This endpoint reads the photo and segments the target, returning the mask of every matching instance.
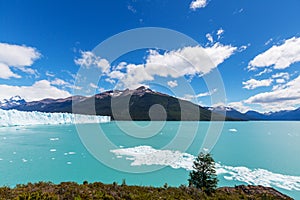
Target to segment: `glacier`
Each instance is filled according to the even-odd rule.
[[[0,109],[0,127],[16,126],[37,125],[47,125],[70,124],[74,124],[97,123],[101,123],[110,122],[111,118],[110,116],[101,116],[89,115],[85,115],[66,113],[46,113],[35,111],[27,112],[23,111],[11,110],[4,110]]]

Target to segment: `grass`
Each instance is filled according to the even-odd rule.
[[[183,185],[179,187],[169,187],[166,183],[163,187],[127,186],[124,179],[121,186],[114,182],[113,184],[104,184],[99,182],[89,183],[86,181],[82,184],[71,182],[63,182],[59,184],[55,184],[48,182],[29,183],[25,185],[18,185],[14,188],[4,187],[0,187],[0,199],[7,200],[11,199],[18,200],[70,200],[96,199],[111,200],[144,200],[151,199],[155,200],[162,199],[186,200],[190,199],[219,200],[234,200],[247,199],[252,200],[259,199],[263,200],[284,199],[292,199],[287,197],[285,198],[274,195],[273,194],[256,192],[256,194],[248,194],[237,187],[229,189],[217,189],[216,192],[209,196],[195,188],[187,187]]]

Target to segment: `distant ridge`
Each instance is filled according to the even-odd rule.
[[[83,114],[93,114],[107,116],[111,116],[112,119],[117,120],[160,120],[177,121],[182,120],[193,121],[204,120],[202,121],[219,120],[224,120],[224,116],[220,114],[214,113],[207,109],[188,101],[179,99],[163,93],[157,92],[143,86],[133,90],[125,89],[127,90],[112,90],[103,92],[90,97],[76,96],[60,99],[44,99],[40,101],[26,102],[9,108],[24,111],[56,112],[63,112]],[[231,120],[233,119],[227,118],[226,120]]]
[[[15,96],[10,98],[11,99],[6,99],[0,100],[0,108],[4,110],[8,110],[13,108],[17,106],[23,105],[27,102],[18,95]]]
[[[262,113],[255,111],[250,110],[245,113],[242,113],[234,109],[234,108],[222,106],[218,106],[216,107],[207,107],[207,109],[217,113],[226,115],[229,118],[245,120],[264,120],[268,121],[269,120],[292,121],[296,121],[300,120],[300,108],[293,110],[285,110],[274,112]]]
[[[95,95],[91,97],[79,96],[72,96],[67,98],[55,99],[45,99],[38,101],[27,102],[19,96],[14,97],[0,101],[0,108],[5,110],[14,109],[22,111],[58,112],[64,112],[82,114],[92,114],[110,116],[115,120],[160,120],[177,121],[182,120],[193,121],[201,120],[205,121],[216,120],[232,120],[236,121],[243,120],[300,120],[300,108],[293,110],[285,110],[276,112],[262,113],[255,111],[247,111],[246,113],[242,113],[233,108],[224,106],[210,107],[202,107],[191,102],[174,97],[169,95],[154,91],[149,88],[142,86],[136,89],[114,90],[106,91]],[[154,105],[159,105],[163,107],[165,111],[156,106],[152,107]],[[155,107],[155,109],[150,110]]]

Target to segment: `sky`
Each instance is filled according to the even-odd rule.
[[[262,112],[297,109],[300,105],[300,75],[299,71],[300,61],[300,0],[275,1],[271,0],[185,0],[105,0],[101,1],[95,0],[50,0],[41,1],[35,0],[24,1],[8,0],[0,0],[0,99],[7,99],[18,94],[28,102],[45,98],[64,98],[87,89],[79,86],[75,83],[81,69],[88,69],[96,65],[100,71],[93,75],[100,77],[98,82],[85,82],[93,93],[118,88],[135,88],[143,84],[157,91],[168,93],[184,99],[190,100],[203,106],[227,105],[240,111],[255,110]],[[183,44],[173,49],[160,49],[154,45],[150,48],[138,49],[119,56],[115,61],[107,58],[105,53],[97,53],[93,50],[100,43],[122,32],[143,27],[157,27],[176,31],[193,39],[197,45]],[[223,89],[214,87],[205,82],[205,77],[219,72],[226,94],[225,101],[215,102],[210,99]],[[175,90],[184,84],[189,85],[193,90]],[[136,41],[128,41],[127,45]],[[205,62],[207,57],[211,62]]]

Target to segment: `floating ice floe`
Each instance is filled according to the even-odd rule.
[[[229,128],[229,132],[237,132],[237,129],[231,128],[230,130]]]
[[[49,138],[50,141],[58,141],[60,139],[58,138]]]
[[[182,168],[188,170],[193,170],[193,162],[196,157],[190,154],[172,150],[161,150],[155,149],[150,146],[136,146],[138,147],[115,149],[110,151],[115,154],[117,159],[122,159],[131,160],[131,166],[154,165],[167,166],[171,167],[175,169]],[[248,184],[259,185],[274,187],[280,188],[288,190],[295,190],[300,191],[300,176],[293,176],[276,173],[271,172],[265,169],[250,169],[246,167],[242,166],[235,167],[223,165],[219,163],[216,163],[216,170],[218,175],[229,181],[238,181],[243,182]]]
[[[37,125],[46,125],[69,124],[76,124],[95,123],[99,123],[110,122],[110,116],[101,116],[87,115],[83,115],[67,113],[46,113],[34,111],[30,112],[19,111],[15,110],[4,110],[0,109],[0,127],[14,126]]]

